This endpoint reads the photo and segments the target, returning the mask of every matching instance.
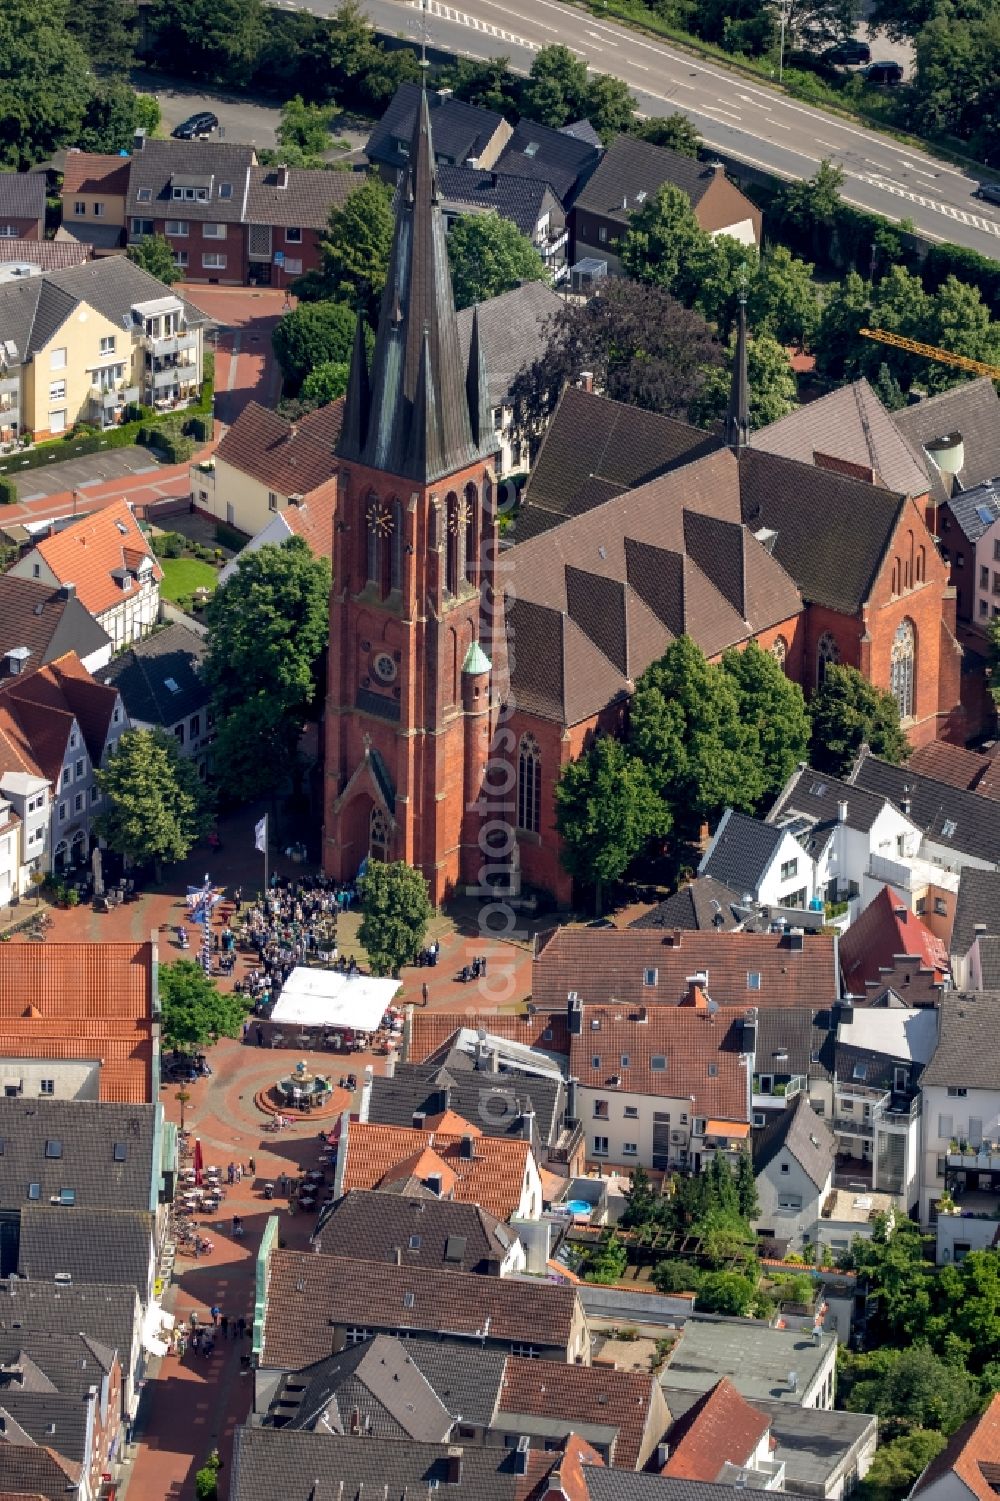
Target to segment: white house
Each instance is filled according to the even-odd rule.
[[[44,776],[22,765],[15,764],[7,769],[0,765],[0,794],[18,820],[17,837],[11,849],[16,852],[19,863],[8,892],[7,901],[14,895],[21,897],[32,891],[31,877],[34,872],[46,873],[50,869],[51,847],[50,841],[51,799],[51,784]],[[3,878],[0,874],[0,893],[3,888]]]
[[[1000,992],[947,992],[941,999],[937,1047],[921,1078],[923,1096],[919,1208],[921,1224],[932,1224],[941,1195],[947,1190],[964,1216],[951,1226],[964,1243],[991,1244],[1000,1222]]]
[[[800,1094],[793,1105],[776,1117],[765,1128],[754,1135],[753,1156],[759,1203],[758,1232],[770,1238],[788,1242],[794,1251],[815,1237],[815,1228],[832,1185],[836,1147],[834,1136],[825,1123],[813,1111],[804,1094]]]
[[[790,832],[731,809],[726,808],[699,866],[698,875],[721,882],[737,891],[754,904],[804,909],[815,896],[813,862]]]

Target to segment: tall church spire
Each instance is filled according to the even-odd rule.
[[[479,452],[473,433],[446,246],[446,232],[438,201],[429,105],[425,89],[419,91],[406,183],[397,196],[395,228],[385,289],[382,300],[371,375],[370,413],[362,449],[351,455],[349,435],[337,449],[345,457],[354,457],[370,467],[426,484],[474,463]],[[356,372],[353,366],[347,401],[351,407]]]
[[[364,450],[370,412],[371,396],[365,333],[365,320],[363,308],[359,306],[341,432],[337,451],[344,458],[359,460]]]
[[[746,292],[744,284],[740,294],[736,351],[733,364],[731,389],[725,425],[725,441],[737,456],[749,445],[750,436],[746,314]]]
[[[473,441],[482,453],[495,446],[486,368],[481,336],[478,303],[473,310],[473,314],[466,382],[466,390]]]

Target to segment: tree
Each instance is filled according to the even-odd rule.
[[[834,235],[841,203],[841,191],[844,181],[844,170],[824,159],[812,178],[798,181],[787,186],[783,193],[784,217],[798,232],[802,240],[812,243],[814,258],[830,259],[830,240]]]
[[[524,114],[532,119],[557,128],[584,117],[589,86],[587,64],[562,45],[551,45],[540,50],[534,57],[528,78],[523,86],[521,106]]]
[[[455,97],[480,108],[489,109],[516,119],[518,114],[518,101],[521,83],[511,72],[509,57],[494,57],[486,59],[459,58],[440,72],[439,81],[442,86],[450,87]]]
[[[83,46],[96,73],[125,78],[134,61],[136,34],[136,10],[127,0],[74,0],[74,4],[68,8],[66,19],[67,29]]]
[[[0,9],[0,168],[25,169],[46,158],[61,145],[75,143],[93,88],[87,55],[79,41],[68,32],[69,0],[5,0]]]
[[[461,309],[496,296],[513,288],[523,281],[548,280],[548,273],[539,253],[528,237],[522,234],[511,221],[494,214],[468,214],[458,217],[448,237],[447,246],[456,306]]]
[[[619,740],[603,735],[582,755],[564,768],[556,789],[556,823],[562,842],[562,860],[568,871],[589,886],[596,886],[596,906],[600,912],[602,884],[618,879],[652,836],[666,833],[670,826],[669,813],[654,789],[641,762],[629,754]]]
[[[657,1263],[653,1270],[652,1279],[658,1292],[666,1295],[678,1293],[698,1293],[706,1274],[694,1265],[678,1259],[664,1259]]]
[[[741,719],[739,698],[731,676],[708,662],[698,646],[686,634],[673,641],[664,655],[644,672],[637,684],[631,707],[629,746],[646,768],[652,782],[673,813],[676,826],[690,837],[696,834],[703,819],[713,823],[727,806],[751,812],[764,795],[765,783],[756,732]]]
[[[648,1223],[654,1216],[656,1200],[652,1190],[648,1170],[640,1164],[633,1169],[630,1178],[630,1184],[624,1195],[627,1206],[621,1217],[622,1229],[637,1228]]]
[[[629,132],[634,124],[636,112],[635,102],[627,85],[619,79],[607,74],[595,74],[588,83],[584,103],[583,113],[607,145],[619,134]]]
[[[318,666],[327,642],[330,577],[329,560],[315,558],[303,538],[293,537],[281,546],[268,545],[243,556],[233,576],[213,594],[206,611],[209,636],[203,674],[210,689],[217,726],[216,765],[223,771],[226,794],[234,798],[255,796],[275,786],[292,764],[303,721],[318,693]]]
[[[1000,616],[995,615],[987,627],[987,635],[989,646],[989,654],[987,671],[991,694],[996,705],[1000,710]]]
[[[871,310],[871,287],[860,275],[851,271],[838,286],[834,287],[823,306],[815,339],[813,344],[818,372],[830,380],[838,383],[857,378],[867,354],[866,341],[860,338],[858,330],[867,323]],[[883,357],[879,365],[887,368]]]
[[[664,117],[653,117],[640,123],[636,133],[643,139],[657,145],[671,149],[683,155],[697,158],[701,144],[701,138],[692,122],[685,115],[676,112]]]
[[[768,426],[797,406],[797,384],[786,350],[769,335],[760,334],[747,339],[747,356],[750,422],[753,431]],[[727,352],[729,366],[712,370],[707,376],[695,413],[698,421],[704,425],[712,425],[721,421],[727,409],[732,383],[732,365],[735,355],[735,340]]]
[[[777,658],[771,652],[762,650],[755,642],[750,642],[743,650],[731,649],[722,656],[722,668],[732,682],[736,695],[740,717],[744,724],[753,727],[757,738],[766,795],[776,793],[785,783],[797,764],[805,758],[810,737],[811,723],[801,688],[787,677]]]
[[[159,967],[158,980],[162,1037],[168,1047],[188,1052],[207,1046],[222,1037],[238,1037],[246,1012],[246,1004],[238,994],[221,991],[196,960],[181,959]]]
[[[303,166],[321,166],[324,155],[332,146],[331,127],[333,112],[331,107],[305,102],[300,94],[296,94],[282,106],[280,122],[276,131],[277,143],[284,153],[281,160],[286,161],[289,147],[299,155]]]
[[[975,1384],[964,1370],[941,1359],[926,1345],[917,1344],[906,1349],[881,1352],[888,1357],[881,1371],[854,1383],[846,1400],[847,1410],[874,1413],[883,1421],[923,1428],[938,1428],[946,1434],[955,1430],[970,1414],[976,1405],[977,1395]]]
[[[620,1281],[628,1265],[628,1257],[626,1247],[614,1232],[609,1229],[603,1232],[598,1246],[591,1255],[586,1267],[585,1277],[588,1282],[597,1284],[612,1285]]]
[[[549,323],[547,347],[542,357],[517,376],[510,390],[515,426],[522,439],[535,440],[551,413],[567,381],[576,380],[583,369],[593,372],[596,386],[613,399],[689,421],[696,410],[710,370],[723,364],[723,353],[704,320],[686,309],[664,290],[617,278],[585,303],[563,305]]]
[[[311,372],[325,363],[349,363],[354,340],[357,318],[351,307],[346,302],[303,302],[281,318],[272,335],[272,347],[290,392],[296,391]]]
[[[997,131],[1000,126],[1000,79],[997,75],[996,59],[1000,50],[1000,18],[994,5],[960,4],[939,5],[918,31],[915,41],[914,114],[917,129],[929,135],[951,134],[971,143],[975,150],[984,154],[995,149]]]
[[[174,261],[171,246],[164,236],[160,235],[145,236],[136,243],[129,246],[126,253],[129,259],[139,265],[150,274],[168,286],[181,279],[182,273]]]
[[[873,686],[854,668],[829,664],[826,669],[823,682],[811,702],[812,722],[811,765],[839,777],[847,774],[864,742],[874,754],[894,764],[901,764],[910,754],[910,746],[900,724],[898,705],[892,695]]]
[[[224,82],[232,88],[247,82],[253,73],[265,33],[263,0],[150,0],[149,23],[155,39],[158,62],[169,70],[189,77]]]
[[[771,245],[761,256],[752,257],[755,267],[749,280],[747,313],[749,324],[755,335],[769,334],[781,343],[808,345],[819,324],[820,304],[814,279],[815,265],[795,257],[783,244]]]
[[[1000,323],[994,321],[979,289],[950,275],[932,296],[922,339],[955,354],[994,365],[1000,364]],[[937,391],[968,379],[965,373],[952,367],[924,360],[920,378],[929,389]]]
[[[325,405],[345,394],[347,389],[350,365],[348,361],[324,361],[313,368],[302,383],[300,397],[312,407]]]
[[[859,1278],[867,1281],[876,1299],[877,1321],[870,1333],[881,1345],[906,1344],[927,1339],[935,1277],[934,1268],[925,1260],[920,1228],[907,1219],[897,1217],[894,1223],[882,1215],[876,1219],[871,1239],[855,1238],[844,1260],[846,1267],[857,1272]],[[845,1390],[864,1374],[863,1370],[856,1373],[845,1365]],[[880,1359],[888,1353],[881,1349],[876,1352]]]
[[[733,1271],[716,1271],[705,1274],[697,1292],[696,1311],[734,1316],[745,1316],[750,1313],[756,1297],[756,1281],[747,1276]]]
[[[136,130],[141,127],[151,136],[160,122],[160,108],[154,96],[137,94],[126,81],[119,78],[111,78],[99,82],[90,100],[78,140],[80,150],[108,154],[117,154],[132,148]]]
[[[423,948],[428,924],[433,913],[426,880],[422,873],[401,861],[385,863],[369,859],[365,872],[358,882],[362,916],[358,937],[366,951],[373,974],[398,976],[403,965],[412,964]]]
[[[737,1158],[735,1177],[735,1185],[739,1212],[744,1219],[751,1222],[756,1220],[760,1212],[759,1200],[752,1160],[749,1152],[743,1148]]]
[[[354,306],[364,305],[373,315],[386,280],[394,226],[390,189],[376,177],[368,177],[348,198],[345,203],[331,210],[328,227],[320,242],[323,259],[322,269],[297,283],[296,290],[314,300],[323,297],[337,298]]]
[[[920,1474],[945,1446],[946,1438],[940,1431],[917,1427],[886,1443],[881,1444],[873,1457],[869,1468],[858,1489],[860,1501],[900,1501],[909,1494]]]
[[[699,285],[701,265],[711,254],[711,240],[698,223],[687,194],[671,183],[665,183],[630,217],[628,229],[621,245],[620,257],[624,272],[638,280],[672,292],[683,300]]]
[[[106,768],[95,773],[106,806],[96,822],[99,834],[113,851],[143,864],[154,862],[158,877],[161,862],[182,860],[206,828],[206,793],[193,762],[181,756],[176,739],[160,730],[132,730],[124,732]]]

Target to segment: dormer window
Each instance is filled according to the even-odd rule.
[[[137,191],[137,202],[143,204],[149,204],[152,200],[152,189],[147,187],[144,188],[140,187]]]

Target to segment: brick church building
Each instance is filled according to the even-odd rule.
[[[370,371],[359,319],[340,439],[325,740],[324,869],[337,879],[353,880],[364,857],[402,859],[424,871],[434,902],[493,878],[547,889],[568,904],[572,884],[560,865],[554,793],[561,772],[597,731],[620,732],[637,678],[683,632],[711,658],[754,639],[810,692],[829,661],[849,661],[896,694],[919,741],[952,731],[959,669],[945,571],[914,500],[843,473],[747,448],[746,336],[742,321],[733,392],[724,437],[572,387],[566,389],[546,434],[517,525],[517,546],[499,551],[496,508],[496,444],[477,322],[465,360],[458,334],[426,98],[416,116]]]

